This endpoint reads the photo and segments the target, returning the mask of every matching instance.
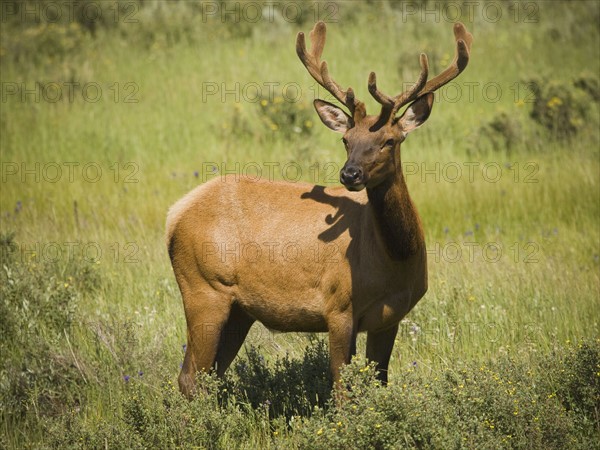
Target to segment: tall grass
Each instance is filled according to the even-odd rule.
[[[26,16],[2,16],[1,80],[3,84],[0,124],[2,172],[0,227],[3,241],[3,289],[2,402],[2,443],[8,447],[69,446],[139,445],[224,447],[309,446],[322,436],[324,445],[344,447],[350,441],[334,440],[327,424],[352,415],[352,401],[346,409],[327,408],[324,390],[293,376],[299,367],[326,368],[325,352],[305,353],[314,337],[302,334],[274,334],[255,324],[248,339],[266,360],[257,362],[251,346],[241,353],[225,387],[236,395],[216,394],[223,387],[207,378],[206,404],[182,402],[171,390],[183,356],[185,324],[181,302],[164,248],[164,216],[169,205],[194,186],[227,168],[259,166],[267,173],[265,163],[298,164],[302,180],[334,185],[345,155],[336,137],[322,127],[312,109],[315,86],[294,53],[295,33],[312,27],[315,3],[296,3],[306,14],[295,21],[262,19],[254,23],[208,16],[199,2],[120,2],[122,15],[131,7],[137,22],[112,21],[94,26],[80,20],[52,24]],[[598,20],[600,10],[596,2],[495,2],[504,14],[495,24],[478,12],[467,26],[475,36],[470,65],[457,81],[463,93],[455,102],[450,88],[439,95],[431,119],[404,144],[401,152],[409,188],[425,225],[429,253],[430,291],[401,325],[391,364],[392,387],[412,383],[424,402],[403,399],[401,391],[372,388],[366,396],[386,417],[381,428],[403,422],[403,445],[437,447],[447,438],[457,447],[503,447],[508,434],[519,434],[519,447],[562,443],[546,433],[536,434],[497,405],[484,411],[483,420],[505,420],[501,434],[488,426],[477,441],[461,441],[475,429],[459,418],[457,429],[433,415],[426,424],[390,414],[391,406],[377,396],[395,398],[410,410],[441,408],[451,414],[453,401],[416,387],[424,383],[445,390],[439,374],[486,367],[483,385],[502,391],[493,375],[504,369],[519,380],[529,366],[541,379],[554,354],[558,371],[586,356],[584,342],[597,350],[600,246],[598,73],[600,69]],[[365,88],[368,72],[375,70],[385,92],[396,92],[418,75],[418,52],[427,51],[433,71],[440,71],[453,55],[450,21],[411,13],[398,2],[339,2],[324,54],[337,81],[353,87],[372,113],[378,109]],[[558,428],[583,449],[590,429],[598,434],[597,413],[583,407],[596,393],[584,391],[574,402],[559,382],[523,393],[534,399],[563,395],[539,414],[565,416]],[[253,361],[272,384],[279,405],[265,406],[247,393],[254,379],[240,368]],[[418,438],[415,429],[435,430],[443,425],[450,432]],[[63,100],[47,101],[54,86],[61,86]],[[480,407],[468,402],[456,406],[481,415]],[[534,22],[525,21],[528,5],[535,5]],[[598,388],[597,373],[580,375]],[[286,381],[305,388],[287,392]],[[274,173],[277,179],[293,176],[278,169]],[[299,97],[282,87],[299,86]],[[474,399],[484,397],[468,383]],[[90,102],[99,86],[103,95]],[[65,98],[74,82],[73,99]],[[583,419],[583,431],[572,424]],[[316,403],[318,413],[307,412]]]

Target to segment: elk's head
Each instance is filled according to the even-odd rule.
[[[468,63],[472,37],[462,23],[455,23],[454,30],[456,45],[456,55],[449,67],[434,78],[428,81],[428,61],[425,54],[420,54],[421,73],[416,83],[409,89],[393,97],[386,95],[377,88],[376,75],[372,71],[368,80],[369,92],[382,107],[379,115],[367,115],[364,103],[356,99],[352,87],[344,90],[330,77],[326,61],[320,60],[324,47],[326,36],[326,25],[322,22],[318,22],[310,33],[311,51],[307,51],[303,32],[298,33],[296,45],[297,54],[313,78],[348,109],[348,113],[334,104],[318,99],[314,101],[315,108],[323,123],[331,129],[342,134],[348,158],[340,172],[340,181],[348,189],[354,191],[375,187],[401,170],[399,156],[400,145],[409,133],[427,120],[432,108],[434,96],[433,92],[459,75]],[[403,114],[397,116],[400,109],[409,104]]]

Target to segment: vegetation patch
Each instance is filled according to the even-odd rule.
[[[2,1],[0,40],[2,97],[0,120],[1,179],[0,220],[0,448],[414,448],[499,449],[596,448],[600,438],[598,276],[600,265],[600,110],[599,2],[595,1],[561,2],[499,1],[489,5],[457,2],[276,2],[254,19],[256,1]],[[164,221],[169,205],[206,179],[228,173],[270,180],[336,185],[346,156],[340,136],[325,129],[310,104],[320,96],[295,53],[295,35],[323,19],[331,31],[324,55],[344,90],[350,85],[372,114],[380,110],[366,87],[369,73],[375,70],[384,92],[397,93],[415,82],[420,51],[427,52],[432,77],[452,62],[451,20],[457,13],[475,37],[469,64],[461,78],[437,93],[431,119],[402,144],[401,157],[407,184],[425,228],[430,289],[401,325],[390,363],[390,386],[380,386],[368,361],[358,358],[344,371],[345,401],[333,401],[326,336],[271,333],[256,323],[224,379],[200,375],[198,397],[188,402],[180,394],[176,383],[186,344],[185,317],[164,241]],[[365,339],[360,334],[357,354],[364,355]],[[97,251],[94,258],[81,252],[82,247]]]

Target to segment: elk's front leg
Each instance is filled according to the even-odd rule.
[[[388,379],[388,366],[398,329],[398,324],[388,329],[377,332],[368,332],[367,337],[367,343],[366,356],[369,361],[373,361],[377,363],[376,367],[378,371],[377,378],[385,385],[387,385]]]
[[[332,377],[336,388],[340,388],[340,375],[342,366],[349,363],[352,357],[356,352],[356,338],[357,330],[352,318],[351,314],[345,314],[336,316],[328,321],[329,334],[329,345]]]

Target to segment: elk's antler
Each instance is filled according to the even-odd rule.
[[[427,82],[428,70],[428,61],[425,54],[420,54],[421,73],[416,83],[410,88],[404,92],[392,98],[378,90],[376,83],[376,76],[373,71],[369,77],[369,91],[376,101],[382,105],[379,121],[384,123],[393,119],[400,108],[427,93],[435,91],[455,78],[462,72],[467,65],[469,58],[470,49],[473,38],[472,34],[468,32],[463,24],[459,22],[454,25],[454,32],[456,43],[456,53],[453,62],[441,73]]]
[[[454,32],[456,43],[456,52],[453,62],[440,74],[428,81],[428,60],[425,54],[420,55],[421,74],[413,86],[405,91],[393,97],[389,96],[378,89],[375,71],[371,72],[368,81],[368,90],[376,101],[382,105],[380,114],[377,123],[384,124],[393,119],[401,107],[428,93],[435,91],[455,78],[462,72],[467,65],[473,36],[468,32],[463,24],[459,22],[454,25]],[[306,48],[304,33],[299,32],[297,36],[296,49],[298,56],[313,78],[347,108],[356,123],[366,115],[364,104],[356,99],[352,87],[344,90],[330,77],[326,61],[320,61],[326,39],[326,24],[320,20],[310,33],[311,47],[310,54]]]
[[[347,107],[351,115],[356,122],[363,118],[366,114],[364,104],[356,99],[353,91],[350,87],[346,90],[343,90],[340,85],[331,78],[328,71],[327,63],[320,60],[325,45],[326,37],[326,26],[324,22],[318,21],[309,35],[311,42],[311,50],[309,53],[306,48],[305,37],[303,32],[298,32],[296,43],[296,51],[300,59],[311,75],[317,82],[328,91],[340,102]]]

